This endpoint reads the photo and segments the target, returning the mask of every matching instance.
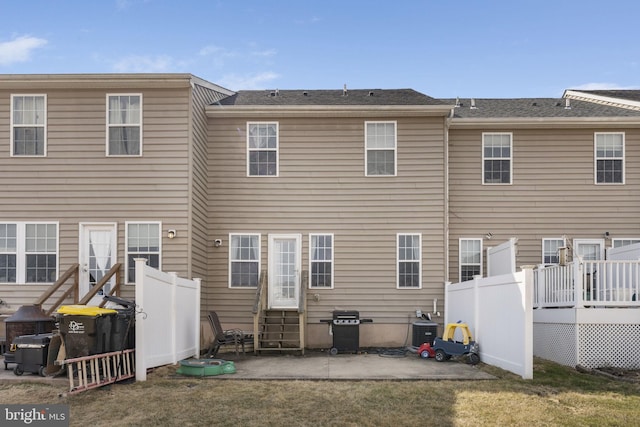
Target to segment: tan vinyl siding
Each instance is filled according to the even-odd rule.
[[[207,201],[208,169],[208,154],[207,141],[208,133],[205,106],[220,99],[224,96],[218,92],[199,86],[195,85],[192,95],[191,113],[192,117],[192,134],[191,155],[192,159],[191,210],[191,225],[190,229],[191,253],[190,277],[197,277],[202,279],[201,300],[206,301],[209,291],[207,285],[207,253],[212,247],[211,239],[208,234],[207,222],[208,212]]]
[[[47,94],[47,157],[10,157],[10,94],[15,93],[29,93],[29,90],[0,90],[0,185],[3,189],[0,221],[59,221],[59,272],[63,272],[72,264],[78,262],[78,242],[79,222],[116,222],[118,227],[118,262],[125,262],[125,221],[162,221],[163,251],[162,256],[163,270],[187,274],[185,258],[187,241],[188,174],[189,98],[187,87],[180,89],[157,89],[129,87],[125,90],[84,90],[62,89],[33,91]],[[143,98],[143,155],[139,157],[107,157],[105,153],[106,139],[106,97],[107,93],[141,93]],[[3,300],[7,291],[20,296],[15,304],[31,303],[46,285],[0,285]],[[165,237],[168,227],[178,230],[178,237],[170,241]]]
[[[512,237],[518,237],[517,266],[542,263],[542,239],[566,236],[570,239],[581,238],[603,238],[605,231],[609,231],[612,237],[640,236],[640,230],[638,190],[640,186],[640,177],[637,166],[640,161],[640,131],[636,129],[606,129],[586,127],[582,129],[513,129],[513,185],[482,185],[482,132],[492,130],[450,130],[450,278],[455,282],[458,278],[458,238],[482,238],[490,231],[493,235],[491,240],[484,239],[482,247],[495,246]],[[594,178],[594,132],[625,132],[625,185],[596,185]]]
[[[208,304],[221,312],[221,316],[228,322],[246,323],[250,321],[255,289],[228,289],[229,233],[260,233],[262,245],[262,269],[267,270],[269,233],[302,233],[302,270],[308,270],[309,233],[334,233],[335,289],[310,289],[307,294],[319,294],[319,301],[308,300],[308,324],[316,324],[336,309],[355,309],[381,323],[405,323],[412,310],[432,308],[433,298],[442,298],[444,275],[444,137],[443,118],[393,118],[397,123],[397,177],[365,177],[364,120],[390,120],[386,118],[279,118],[279,157],[280,177],[246,177],[246,121],[253,121],[250,117],[245,120],[232,118],[210,118],[210,160],[209,195],[211,238],[223,238],[224,246],[210,251],[209,269],[212,291]],[[423,289],[396,289],[396,233],[422,233]]]

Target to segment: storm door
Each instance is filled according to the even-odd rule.
[[[269,235],[269,269],[268,273],[269,283],[269,298],[268,300],[269,308],[276,309],[296,309],[299,307],[300,285],[301,247],[301,234],[293,234],[289,235]]]
[[[87,294],[93,286],[102,279],[116,262],[117,225],[114,223],[97,223],[93,224],[80,224],[80,242],[79,253],[80,275],[80,298]],[[89,305],[96,305],[101,302],[103,293],[108,293],[115,282],[114,278],[110,278],[112,279],[104,286],[102,291],[98,294],[90,301]]]

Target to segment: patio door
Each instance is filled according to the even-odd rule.
[[[585,289],[583,298],[584,298],[588,301],[597,297],[599,287],[598,283],[601,283],[601,271],[599,274],[597,267],[593,263],[589,263],[589,261],[596,261],[604,259],[604,239],[574,239],[574,260],[577,260],[579,255],[584,263],[584,271]]]
[[[287,235],[269,235],[269,283],[268,304],[270,309],[299,309],[301,253],[301,234],[289,234]]]
[[[85,223],[80,225],[80,231],[79,238],[80,242],[79,253],[80,275],[80,299],[90,291],[93,286],[101,280],[116,262],[117,223]],[[104,287],[102,291],[93,298],[88,304],[91,305],[98,305],[102,300],[102,296],[104,292],[109,292],[114,282],[113,278]]]

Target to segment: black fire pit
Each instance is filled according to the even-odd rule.
[[[332,312],[332,319],[322,319],[320,322],[329,323],[331,328],[333,339],[333,344],[330,350],[330,355],[335,355],[339,353],[358,353],[359,349],[359,327],[361,323],[371,323],[373,319],[361,319],[358,311],[352,310],[337,310]]]
[[[53,331],[55,324],[54,318],[46,315],[40,305],[23,305],[13,315],[5,319],[6,333],[6,342],[9,349],[4,355],[5,371],[9,363],[15,363],[15,350],[12,345],[17,337],[24,335],[28,335],[48,333]]]

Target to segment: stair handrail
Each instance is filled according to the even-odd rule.
[[[115,263],[111,268],[100,281],[95,284],[90,290],[79,302],[79,304],[84,305],[88,303],[111,279],[115,275],[116,282],[113,292],[114,290],[117,296],[121,295],[120,294],[121,282],[121,276],[120,272],[122,265],[121,263]],[[113,295],[112,291],[109,295]],[[103,302],[101,305],[105,303]]]
[[[267,293],[263,291],[266,287],[267,277],[267,273],[264,269],[260,275],[258,286],[256,290],[256,293],[253,310],[253,324],[254,328],[253,332],[254,346],[254,353],[257,354],[259,347],[260,338],[259,325],[259,320],[263,310],[264,306],[264,300]]]
[[[51,308],[46,311],[46,314],[49,315],[60,306],[60,305],[73,291],[74,295],[74,303],[77,303],[79,286],[79,263],[73,264],[35,301],[35,305],[43,306],[45,302],[69,280],[73,275],[73,282],[69,288],[54,304]]]

